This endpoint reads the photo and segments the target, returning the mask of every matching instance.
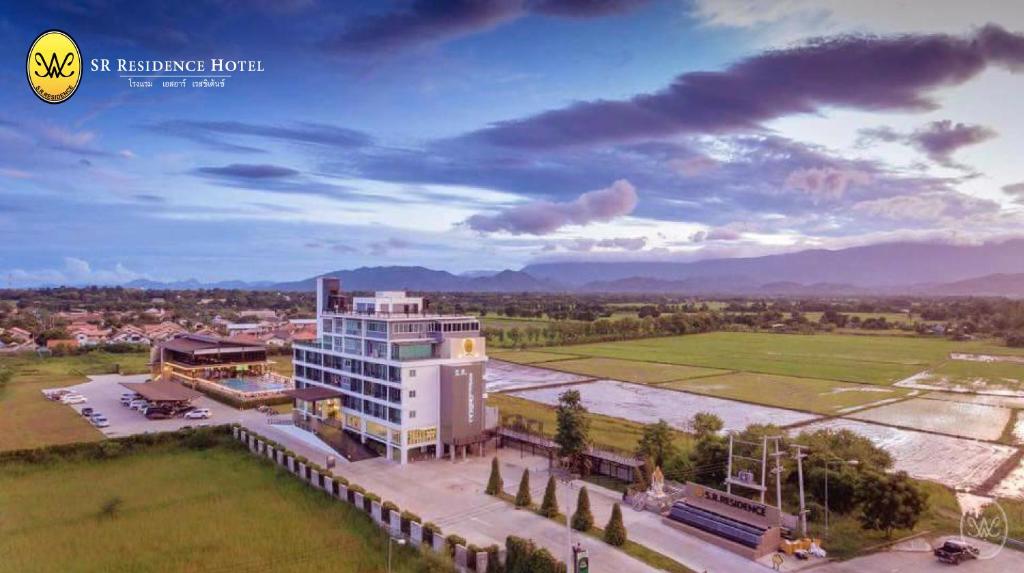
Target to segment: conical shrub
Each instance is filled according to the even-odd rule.
[[[530,491],[529,474],[528,469],[524,469],[517,494],[514,501],[515,507],[528,507],[532,502]]]
[[[579,531],[587,531],[593,527],[594,519],[591,511],[588,492],[586,487],[582,487],[579,493],[578,497],[576,510],[572,517],[571,527]]]
[[[609,544],[615,546],[623,546],[627,540],[627,532],[623,522],[622,514],[619,504],[614,503],[612,513],[604,532],[604,541]]]
[[[552,518],[558,515],[558,510],[556,494],[556,483],[553,475],[548,477],[549,478],[540,510],[540,514],[548,518]]]
[[[503,490],[503,482],[500,473],[500,468],[498,458],[495,456],[492,460],[490,477],[485,492],[486,494],[494,496],[501,494]]]

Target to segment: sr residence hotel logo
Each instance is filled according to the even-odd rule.
[[[80,84],[82,75],[82,64],[80,52],[74,40],[67,34],[58,30],[49,30],[38,36],[32,44],[28,52],[26,72],[29,84],[38,98],[49,104],[59,104],[70,98],[75,92]]]
[[[116,75],[118,79],[124,81],[129,89],[195,89],[224,88],[235,74],[259,73],[264,71],[263,60],[211,58],[198,59],[154,60],[127,58],[91,58],[88,64],[89,73]],[[50,30],[38,36],[29,49],[27,61],[27,75],[29,84],[33,91],[42,101],[52,104],[57,104],[67,100],[74,94],[80,84],[83,73],[83,62],[78,47],[69,34],[59,30]]]

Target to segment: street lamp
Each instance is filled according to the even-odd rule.
[[[406,540],[403,538],[396,538],[389,535],[388,538],[388,550],[387,569],[388,573],[391,573],[392,569],[391,566],[392,542],[396,542],[399,546],[403,546],[406,544]]]
[[[555,468],[551,471],[556,477],[566,485],[567,491],[567,508],[565,517],[569,552],[568,557],[567,565],[570,571],[573,569],[574,558],[571,522],[573,509],[572,504],[572,494],[573,488],[572,484],[573,480],[580,478],[579,474],[575,474],[567,467],[563,468]]]
[[[829,505],[828,482],[829,468],[830,464],[857,466],[861,463],[857,459],[851,460],[840,460],[826,460],[825,465],[825,537],[828,538],[829,530]]]

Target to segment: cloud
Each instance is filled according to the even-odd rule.
[[[369,254],[373,256],[385,256],[394,250],[404,250],[414,247],[413,243],[407,240],[400,238],[393,237],[383,241],[374,242],[369,244]]]
[[[996,133],[991,129],[984,126],[955,123],[949,120],[942,120],[933,122],[914,132],[909,136],[914,145],[921,150],[931,159],[937,163],[947,166],[953,166],[952,154],[960,148],[982,142],[995,137]]]
[[[344,29],[324,42],[324,48],[331,53],[356,56],[394,53],[424,45],[436,44],[485,31],[530,14],[569,18],[592,18],[626,13],[648,2],[646,0],[415,0],[407,9],[352,19]]]
[[[183,138],[222,151],[245,153],[265,153],[264,149],[228,140],[223,136],[261,139],[299,144],[305,144],[337,149],[349,150],[371,145],[374,141],[368,134],[355,130],[329,124],[306,122],[295,123],[290,125],[270,125],[231,121],[211,121],[171,120],[145,126],[148,130],[161,134]]]
[[[845,169],[829,167],[821,167],[819,168],[804,168],[795,170],[788,175],[785,182],[787,188],[799,190],[813,198],[815,202],[824,201],[834,201],[842,198],[850,185],[866,185],[872,182],[871,174],[854,169]]]
[[[964,168],[953,160],[952,155],[961,148],[986,141],[996,136],[996,132],[989,127],[954,122],[948,119],[929,123],[909,133],[901,133],[888,126],[883,126],[859,130],[857,145],[865,148],[877,141],[889,143],[901,143],[909,145],[924,153],[929,159],[943,166]]]
[[[698,231],[690,235],[690,241],[694,243],[700,243],[720,241],[735,241],[742,238],[742,233],[734,229],[726,227],[718,227],[707,230]]]
[[[959,193],[933,192],[914,195],[906,195],[865,201],[854,204],[851,209],[855,212],[902,222],[912,221],[921,222],[964,221],[962,220],[980,215],[989,215],[997,213],[1000,208],[998,204],[992,201],[980,199]]]
[[[850,35],[817,40],[792,48],[763,52],[717,72],[689,72],[677,77],[671,85],[659,92],[638,95],[626,100],[599,100],[579,103],[518,120],[501,122],[463,137],[500,146],[539,149],[598,142],[623,141],[680,134],[708,134],[761,129],[764,122],[788,115],[816,113],[829,106],[870,111],[929,111],[938,106],[929,93],[936,88],[964,83],[991,65],[1017,71],[1024,67],[1024,36],[1011,33],[995,25],[987,25],[966,38],[942,34],[883,37]]]
[[[585,225],[596,222],[605,222],[632,212],[637,204],[636,190],[628,180],[620,179],[607,188],[586,192],[573,201],[566,203],[556,203],[544,201],[511,207],[492,215],[475,214],[464,221],[471,229],[485,233],[503,231],[513,234],[530,234],[539,235],[548,234],[568,225]]]
[[[145,275],[135,272],[118,263],[111,269],[93,269],[90,263],[82,259],[73,257],[66,257],[62,268],[30,270],[16,269],[10,272],[10,279],[19,284],[59,286],[64,285],[102,285],[119,284],[141,278],[146,278]]]
[[[563,243],[547,243],[542,246],[542,251],[555,251],[560,245],[568,251],[579,252],[590,252],[596,248],[612,250],[629,251],[637,251],[641,250],[646,246],[648,241],[646,237],[617,237],[603,239],[579,238]]]
[[[197,173],[205,175],[243,179],[273,179],[293,177],[299,174],[299,171],[290,168],[266,164],[231,164],[221,167],[203,167],[196,169]]]
[[[1024,204],[1024,182],[1017,183],[1006,185],[1002,187],[1002,191],[1006,194],[1014,198],[1014,202],[1020,204]]]
[[[156,204],[165,203],[166,199],[161,196],[153,194],[136,194],[132,196],[135,200],[145,203]]]

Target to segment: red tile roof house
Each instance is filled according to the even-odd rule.
[[[73,339],[77,341],[78,345],[82,347],[99,345],[107,342],[112,330],[104,329],[91,325],[82,325],[69,328],[69,333]]]
[[[18,327],[13,327],[6,330],[5,333],[18,340],[23,341],[28,341],[32,339],[32,335],[29,331],[22,329]]]
[[[132,325],[126,325],[109,338],[109,343],[130,344],[139,344],[150,345],[151,340],[142,328]]]

